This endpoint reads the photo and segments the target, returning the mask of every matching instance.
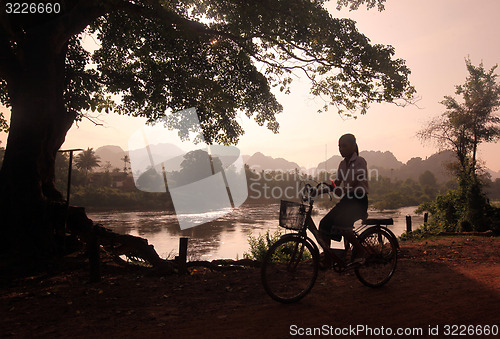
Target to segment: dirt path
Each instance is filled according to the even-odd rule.
[[[338,275],[332,271],[321,272],[311,293],[298,303],[290,305],[282,305],[270,299],[263,291],[258,269],[226,273],[197,270],[192,275],[161,278],[127,272],[112,266],[104,267],[105,279],[100,283],[86,284],[87,272],[80,270],[43,280],[31,279],[1,288],[0,307],[3,315],[0,324],[0,335],[18,337],[35,336],[52,337],[156,337],[179,338],[202,337],[233,338],[283,338],[307,328],[319,327],[331,331],[353,328],[358,325],[365,325],[373,331],[402,328],[421,328],[424,334],[438,325],[441,338],[446,325],[500,325],[500,238],[455,238],[451,237],[425,241],[401,243],[400,259],[396,273],[390,282],[381,289],[371,289],[362,285],[353,274]],[[357,332],[358,337],[366,337],[367,332]]]

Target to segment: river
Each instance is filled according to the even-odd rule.
[[[245,252],[249,252],[248,235],[264,234],[269,229],[273,234],[278,228],[279,204],[263,204],[261,205],[249,205],[236,208],[231,212],[211,222],[181,231],[176,221],[175,215],[157,211],[151,212],[104,212],[88,213],[89,218],[96,222],[100,223],[117,233],[134,235],[146,238],[153,245],[161,257],[172,259],[178,252],[179,237],[189,237],[188,260],[241,259]],[[412,215],[413,230],[423,224],[423,216],[414,214],[416,207],[406,207],[395,210],[380,211],[369,210],[369,218],[384,218],[393,217],[394,225],[389,227],[398,237],[406,230],[406,215]],[[319,209],[317,214],[312,217],[317,225],[327,211]],[[359,220],[355,225],[361,224]]]

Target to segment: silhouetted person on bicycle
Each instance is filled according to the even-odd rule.
[[[353,232],[353,225],[355,221],[367,218],[368,198],[368,179],[367,164],[364,158],[360,157],[358,148],[355,136],[351,134],[345,134],[339,140],[339,151],[343,158],[338,169],[336,179],[329,188],[334,191],[335,195],[342,197],[340,201],[335,205],[331,211],[324,216],[319,225],[319,229],[323,239],[329,247],[332,240],[340,241],[343,236],[359,250],[358,253],[364,253],[363,248],[359,243]],[[322,263],[327,265],[330,263]]]

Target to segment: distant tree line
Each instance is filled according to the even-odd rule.
[[[435,199],[437,195],[443,193],[457,185],[453,180],[446,183],[439,184],[436,179],[433,173],[429,171],[425,171],[418,177],[414,179],[398,180],[394,180],[390,178],[376,175],[371,178],[369,182],[369,200],[370,206],[379,209],[395,209],[408,206],[417,206],[422,203],[431,201]],[[335,178],[335,173],[321,172],[316,175],[310,175],[302,173],[298,170],[285,172],[279,171],[256,171],[252,170],[247,167],[247,176],[249,192],[249,198],[246,203],[278,202],[282,199],[287,200],[298,198],[297,193],[301,189],[303,181],[318,182],[327,181],[331,178]],[[317,206],[325,208],[330,208],[336,203],[337,199],[331,200],[327,195],[317,199]]]
[[[101,165],[101,161],[92,148],[89,148],[74,157],[72,170],[71,191],[70,201],[72,205],[81,206],[85,206],[89,209],[94,210],[173,210],[170,198],[164,193],[151,193],[140,191],[135,187],[134,180],[130,172],[129,160],[128,156],[123,157],[124,165],[123,169],[116,168],[112,168],[108,161]],[[69,156],[65,153],[58,153],[56,160],[56,186],[62,192],[66,192],[69,166]],[[94,172],[97,167],[101,167],[104,171]]]
[[[174,210],[169,194],[144,192],[136,188],[130,169],[130,159],[125,154],[123,168],[113,168],[108,161],[103,164],[91,147],[75,156],[73,162],[71,200],[71,204],[102,210],[122,209],[151,210],[165,209]],[[452,177],[448,182],[439,183],[433,172],[427,170],[417,177],[404,180],[396,180],[386,173],[370,180],[370,192],[369,196],[370,206],[382,210],[421,205],[420,211],[428,210],[439,216],[442,224],[456,219],[457,210],[456,193],[460,186],[459,179]],[[321,181],[336,174],[322,172],[315,176],[302,173],[297,169],[293,171],[256,171],[245,166],[249,195],[246,204],[276,202],[282,199],[289,200],[296,198],[302,181],[312,180]],[[500,178],[493,180],[486,174],[479,172],[477,179],[484,191],[484,197],[500,208]],[[66,192],[69,157],[67,153],[58,153],[56,160],[56,185],[61,192]],[[337,201],[324,197],[318,200],[317,207],[331,208]],[[0,167],[3,160],[4,148],[0,146]],[[446,220],[443,215],[455,215]],[[97,172],[93,171],[99,167],[103,170]],[[456,171],[457,167],[450,169]]]
[[[144,192],[138,189],[130,172],[129,158],[125,155],[123,168],[114,168],[106,161],[103,165],[93,149],[89,148],[74,157],[72,173],[71,204],[101,210],[125,209],[148,210],[173,209],[171,200],[168,194]],[[439,183],[432,171],[427,170],[417,177],[404,180],[398,180],[385,176],[378,176],[371,178],[369,200],[372,207],[380,210],[395,209],[408,206],[415,206],[432,203],[438,196],[447,194],[450,190],[456,190],[458,186],[457,180],[453,179],[445,183]],[[298,198],[298,193],[304,181],[324,181],[335,176],[335,173],[322,172],[316,175],[304,174],[297,169],[293,171],[256,171],[245,165],[249,197],[246,202],[248,204],[278,202],[282,199],[287,200],[293,200]],[[66,192],[69,157],[67,153],[58,153],[56,160],[56,185],[61,192]],[[483,175],[482,180],[488,198],[493,201],[500,201],[500,178],[494,181]],[[325,196],[317,200],[317,206],[330,209],[337,201]],[[99,167],[103,170],[98,172],[94,170]],[[0,157],[4,149],[0,148]]]
[[[490,181],[486,183],[486,190],[485,188],[486,193],[490,200],[494,202],[498,205],[500,202],[500,178],[498,178],[494,181],[488,180]]]

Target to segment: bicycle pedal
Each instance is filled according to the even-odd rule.
[[[353,259],[354,260],[350,263],[356,264],[355,263],[357,264],[364,265],[366,261],[366,258],[362,257],[357,258]]]
[[[357,268],[363,266],[365,264],[366,260],[365,258],[355,258],[354,260],[350,262],[346,265],[346,269]]]

